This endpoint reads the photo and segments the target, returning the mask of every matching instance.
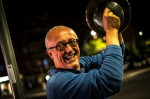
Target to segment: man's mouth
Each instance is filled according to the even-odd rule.
[[[64,59],[67,60],[73,60],[73,59],[77,54],[77,52],[73,52],[75,53],[67,53],[64,55]]]
[[[70,59],[74,58],[75,55],[71,55],[71,56],[64,57],[65,60],[72,60]]]

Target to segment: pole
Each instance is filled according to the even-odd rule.
[[[0,42],[3,55],[5,63],[6,69],[7,69],[7,73],[9,78],[10,83],[12,92],[14,99],[23,99],[25,98],[23,92],[22,86],[21,85],[21,81],[19,77],[19,73],[18,71],[17,64],[14,51],[13,48],[12,42],[11,39],[9,32],[9,31],[6,18],[5,16],[5,12],[4,12],[2,0],[0,0]]]

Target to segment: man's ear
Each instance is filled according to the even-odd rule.
[[[47,48],[46,53],[52,58],[50,59],[54,59],[52,54],[50,50],[48,49]]]

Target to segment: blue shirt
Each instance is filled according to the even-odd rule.
[[[124,44],[122,42],[121,47],[114,45],[110,45],[106,47],[106,51],[96,55],[89,57],[88,56],[82,57],[80,59],[80,64],[83,69],[80,70],[85,70],[85,73],[83,73],[77,70],[73,71],[72,70],[56,69],[57,68],[49,70],[50,76],[50,77],[47,83],[46,91],[47,99],[103,99],[108,97],[118,92],[119,92],[122,83],[123,77],[123,59],[125,48]]]

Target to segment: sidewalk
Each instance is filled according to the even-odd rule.
[[[136,69],[137,68],[130,70],[129,70],[125,72],[124,73],[123,77],[123,81],[127,81],[129,79],[142,73],[150,71],[150,66],[146,66],[148,67],[144,67]],[[25,94],[27,99],[46,99],[46,91],[45,90],[41,90],[41,88],[37,89],[34,89],[30,91],[26,92],[26,94]]]
[[[26,99],[46,99],[46,90],[42,90],[42,88],[36,88],[36,89],[32,89],[32,90],[30,90],[25,93]],[[42,98],[39,98],[39,97],[42,97]],[[43,98],[44,96],[45,98]],[[37,98],[38,97],[38,98]]]
[[[124,73],[123,80],[126,81],[128,79],[138,75],[142,73],[150,71],[150,66],[145,67],[137,68],[138,69],[135,68],[131,70],[129,70],[125,72]]]

